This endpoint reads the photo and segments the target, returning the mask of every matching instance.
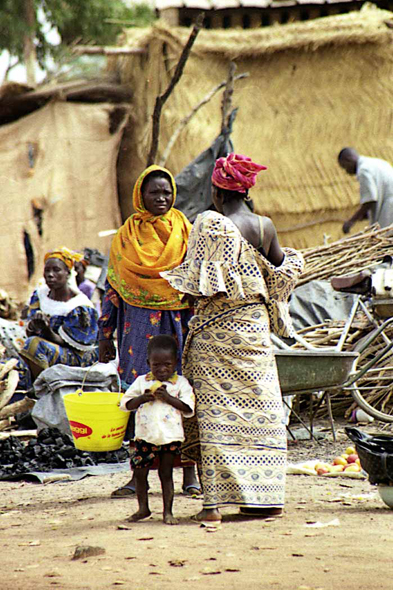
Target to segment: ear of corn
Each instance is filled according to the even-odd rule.
[[[162,382],[159,381],[157,379],[156,382],[155,380],[150,388],[151,393],[154,393],[160,386],[161,388]]]

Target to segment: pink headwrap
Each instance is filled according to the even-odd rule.
[[[260,171],[268,169],[266,167],[252,162],[251,158],[239,154],[231,153],[225,158],[223,157],[216,160],[215,167],[212,176],[212,183],[217,187],[228,190],[235,191],[242,193],[246,193],[248,189],[255,185],[257,175]]]

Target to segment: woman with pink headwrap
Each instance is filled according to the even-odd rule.
[[[190,235],[187,256],[180,266],[162,274],[175,289],[195,298],[195,314],[189,325],[190,330],[183,354],[183,373],[193,384],[196,400],[196,418],[185,421],[186,440],[183,449],[184,454],[199,463],[204,496],[203,509],[193,518],[199,522],[221,522],[220,507],[237,506],[243,514],[262,517],[281,515],[284,506],[286,459],[286,432],[279,381],[270,336],[272,330],[279,336],[288,337],[293,335],[288,308],[288,298],[303,268],[303,259],[294,249],[280,247],[274,225],[270,219],[254,214],[247,204],[249,189],[255,185],[257,173],[267,168],[253,162],[246,156],[231,154],[217,160],[212,176],[213,202],[218,212],[208,211],[197,217]]]

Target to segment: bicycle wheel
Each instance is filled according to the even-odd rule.
[[[393,423],[393,348],[389,348],[377,328],[365,337],[357,342],[353,351],[361,351],[356,367],[357,372],[361,371],[367,364],[371,363],[371,367],[351,385],[347,388],[355,401],[361,409],[374,418],[386,423]],[[364,350],[363,349],[365,339],[372,340],[370,345]],[[373,362],[377,356],[381,356],[374,364]],[[373,341],[373,334],[377,335]]]

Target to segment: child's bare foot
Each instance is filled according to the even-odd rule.
[[[169,513],[167,514],[164,513],[163,517],[163,521],[165,524],[172,525],[178,525],[179,523],[178,519],[173,516],[174,515]]]
[[[197,514],[191,517],[191,519],[197,522],[221,522],[221,515],[218,509],[203,509]]]
[[[143,519],[148,518],[151,514],[150,510],[148,509],[139,509],[136,513],[132,514],[128,519],[127,517],[127,522],[136,522]]]

